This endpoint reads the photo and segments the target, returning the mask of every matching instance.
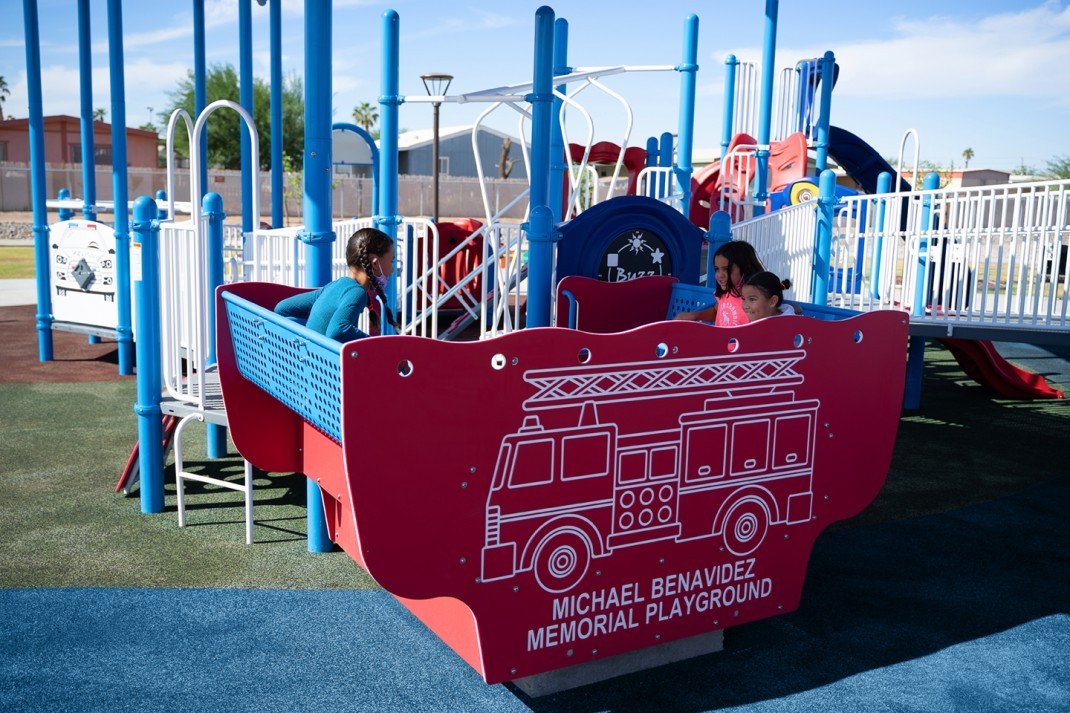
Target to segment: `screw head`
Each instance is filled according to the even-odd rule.
[[[467,481],[463,481],[461,484],[462,489],[466,489],[468,486],[468,485]]]
[[[355,349],[349,353],[350,358],[356,358],[358,357],[358,353]]]
[[[467,558],[462,556],[460,559],[460,564],[464,565],[465,564],[467,563]]]

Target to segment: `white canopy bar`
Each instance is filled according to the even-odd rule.
[[[424,96],[406,96],[403,100],[407,103],[459,103],[524,101],[524,96],[532,91],[532,81],[490,88],[485,90],[456,95]],[[619,74],[636,72],[675,71],[675,65],[621,65],[605,67],[578,68],[567,74],[554,76],[553,86],[582,82],[592,78],[599,78]]]

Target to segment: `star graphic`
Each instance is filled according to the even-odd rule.
[[[664,254],[659,248],[655,248],[651,255],[653,263],[657,264],[661,264]]]

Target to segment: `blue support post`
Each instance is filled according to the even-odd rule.
[[[202,215],[208,219],[207,250],[207,305],[214,305],[216,288],[224,283],[223,250],[224,246],[223,225],[225,218],[222,198],[218,193],[208,192],[202,200]],[[209,458],[217,459],[225,457],[227,453],[227,429],[223,426],[208,423],[207,428],[207,454]],[[216,364],[216,317],[214,308],[209,308],[208,313],[208,350],[206,364]]]
[[[116,330],[118,346],[119,374],[124,375],[133,374],[134,362],[134,350],[131,315],[129,232],[125,91],[122,10],[121,0],[108,0],[108,22],[112,133],[112,165],[116,262],[116,296],[118,319]]]
[[[252,0],[239,0],[239,103],[252,117],[254,114],[254,93],[252,39]],[[248,131],[241,131],[241,175],[242,197],[242,225],[243,233],[247,233],[259,226],[260,217],[252,215],[253,190],[259,191],[259,185],[253,186],[253,173],[251,140]]]
[[[563,219],[566,196],[565,185],[565,174],[569,161],[568,149],[565,145],[560,121],[560,117],[564,107],[564,102],[555,96],[552,103],[550,146],[550,167],[548,204],[551,209],[555,224]],[[553,71],[554,76],[567,74],[571,71],[567,64],[568,22],[563,18],[557,18],[554,24]],[[564,94],[569,88],[565,85],[556,86],[558,92]]]
[[[813,267],[811,302],[820,306],[828,305],[828,285],[830,274],[830,265],[833,219],[837,198],[835,194],[836,178],[832,170],[827,169],[820,174],[819,183],[819,194],[816,202],[817,218]]]
[[[887,206],[887,198],[880,198],[877,207],[877,213],[875,226],[876,230],[871,269],[871,297],[878,300],[880,296],[880,282],[883,241],[886,229],[885,225]],[[877,193],[882,196],[891,192],[892,175],[887,172],[881,172],[878,177],[877,184]]]
[[[682,63],[675,68],[680,74],[680,102],[678,124],[679,141],[674,173],[681,197],[681,211],[685,216],[689,215],[691,196],[691,179],[693,172],[692,162],[696,85],[698,68],[697,56],[699,18],[694,14],[690,14],[685,21],[684,30],[684,43]]]
[[[270,103],[271,125],[270,129],[271,147],[271,198],[272,226],[276,228],[283,227],[284,212],[283,139],[284,135],[283,122],[283,89],[281,19],[281,0],[270,0],[269,10],[270,18]]]
[[[659,154],[658,165],[662,167],[672,167],[674,164],[674,156],[673,135],[669,132],[663,132],[660,137],[659,146]],[[660,199],[665,197],[670,189],[670,186],[659,183],[660,188],[656,197]]]
[[[659,153],[658,139],[655,137],[648,137],[646,144],[646,167],[658,167]]]
[[[57,213],[59,221],[70,221],[74,216],[74,211],[69,208],[58,208]],[[70,190],[65,187],[61,187],[57,193],[57,200],[70,200],[72,196]]]
[[[194,123],[207,106],[206,71],[205,14],[205,0],[193,0],[194,54],[194,105],[195,111],[193,117]],[[199,153],[200,174],[199,179],[202,195],[190,197],[194,201],[200,201],[207,190],[207,131],[205,131],[196,149]]]
[[[155,201],[145,195],[134,202],[132,228],[134,245],[141,249],[141,279],[135,283],[138,304],[137,375],[137,398],[134,408],[138,420],[139,466],[141,509],[143,513],[159,513],[164,511],[164,458],[162,444],[162,413],[160,407],[162,375],[161,352],[159,259],[159,232],[158,211]]]
[[[23,0],[23,8],[27,72],[29,143],[31,170],[31,190],[33,210],[33,222],[37,308],[35,319],[38,336],[39,360],[43,362],[52,361],[53,355],[50,273],[48,235],[43,113],[38,11],[36,0]]]
[[[89,0],[78,0],[80,95],[80,128],[83,177],[83,215],[86,220],[96,221],[95,141],[93,119],[92,74],[92,44]]]
[[[821,61],[821,70],[820,75],[821,87],[819,115],[817,127],[816,157],[815,161],[816,171],[820,173],[826,169],[829,145],[829,135],[831,103],[835,62],[834,53],[830,51],[826,51]]]
[[[396,238],[398,219],[397,213],[398,199],[398,118],[399,106],[403,100],[399,93],[399,17],[395,10],[387,10],[382,17],[382,30],[381,83],[379,100],[380,108],[380,151],[378,203],[374,207],[377,227],[392,238]]]
[[[725,59],[726,71],[723,124],[720,159],[722,164],[733,136],[734,122],[736,77],[739,61],[733,54],[729,54]]]
[[[331,202],[332,140],[331,117],[332,95],[331,61],[332,35],[332,17],[331,0],[305,0],[305,28],[304,33],[305,59],[305,96],[304,181],[303,212],[305,224],[300,237],[305,244],[306,284],[313,287],[325,286],[332,279],[331,258],[333,240]],[[307,509],[308,551],[313,552],[329,552],[333,546],[328,534],[320,487],[312,480],[307,478]]]
[[[163,189],[158,189],[155,194],[155,198],[158,206],[162,203],[167,203],[167,192]],[[159,219],[164,220],[169,217],[167,211],[158,207]]]
[[[527,328],[550,326],[554,254],[553,213],[548,204],[550,168],[550,139],[552,116],[553,41],[554,13],[547,5],[536,10],[534,52],[533,91],[527,98],[532,107],[532,139],[530,161],[530,214],[528,230],[529,253]]]
[[[716,287],[714,261],[716,251],[724,244],[730,242],[732,238],[731,223],[731,217],[726,211],[718,210],[710,215],[710,227],[706,237],[708,245],[707,264],[707,274],[706,287]]]
[[[931,241],[927,234],[933,227],[933,219],[931,207],[932,200],[930,196],[922,196],[921,227],[923,234],[919,241],[918,259],[916,273],[914,303],[912,311],[913,316],[923,316],[928,302],[928,285],[931,261],[928,259],[931,246]],[[923,179],[923,191],[936,190],[939,186],[939,175],[935,172],[930,172]]]
[[[774,78],[775,72],[775,52],[777,28],[778,0],[766,0],[766,11],[762,67],[761,97],[757,143],[754,199],[757,204],[754,210],[755,215],[763,214],[765,209],[764,204],[768,197],[768,166]]]
[[[926,339],[922,336],[910,336],[908,343],[908,355],[904,397],[903,405],[905,409],[920,409],[923,376],[924,358]]]

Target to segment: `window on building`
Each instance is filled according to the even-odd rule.
[[[439,171],[440,175],[449,175],[449,156],[445,157],[439,156]]]
[[[0,161],[8,161],[8,142],[0,142]]]
[[[112,164],[112,149],[111,145],[106,145],[94,144],[94,164],[104,166]],[[69,148],[70,162],[76,164],[81,164],[82,158],[81,143],[70,143]]]

